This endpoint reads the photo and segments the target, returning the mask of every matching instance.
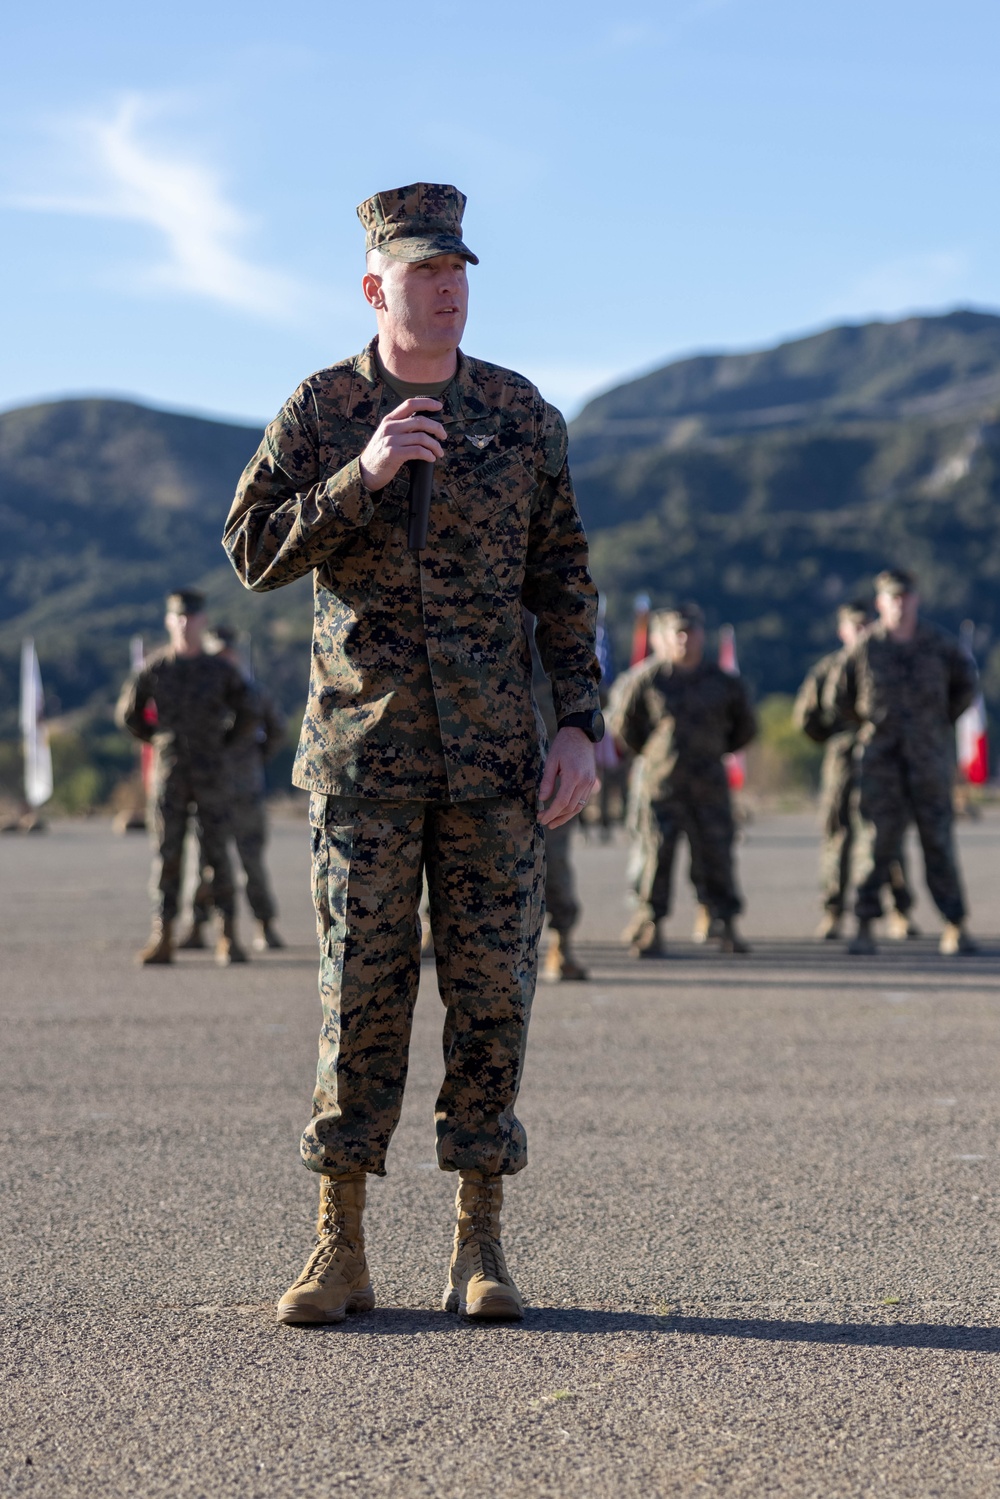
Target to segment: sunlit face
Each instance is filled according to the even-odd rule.
[[[203,612],[189,614],[168,609],[165,618],[165,625],[171,644],[175,650],[184,653],[198,652],[201,648],[203,637],[207,622],[207,615]]]
[[[850,615],[839,616],[838,625],[838,634],[841,641],[848,651],[853,650],[858,643],[864,631],[864,624],[855,617]]]
[[[917,620],[920,597],[914,592],[900,594],[893,592],[879,592],[876,598],[876,605],[880,620],[889,632],[901,630],[907,632],[913,629]]]
[[[417,262],[408,262],[380,256],[362,282],[366,297],[375,310],[381,327],[398,348],[431,354],[457,348],[464,332],[468,309],[467,264],[463,256],[448,254]]]
[[[699,665],[704,654],[705,631],[701,625],[693,624],[688,627],[680,627],[672,625],[659,625],[654,628],[653,637],[654,650],[659,658],[675,666],[689,668]]]

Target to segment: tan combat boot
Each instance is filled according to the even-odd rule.
[[[692,934],[692,940],[695,944],[702,945],[706,943],[710,935],[712,926],[712,918],[708,907],[700,904],[697,908]]]
[[[863,955],[868,956],[877,954],[877,947],[871,929],[871,921],[867,919],[859,919],[856,933],[849,943],[847,950],[851,955]]]
[[[206,946],[203,929],[204,922],[193,917],[189,930],[177,944],[178,950],[204,950]]]
[[[550,941],[542,967],[541,976],[546,982],[573,981],[586,981],[589,976],[587,972],[572,954],[568,935],[552,932]]]
[[[138,963],[143,966],[170,964],[173,960],[173,921],[155,918],[153,924],[149,941],[137,956]]]
[[[816,937],[820,940],[838,940],[841,934],[842,914],[835,911],[827,911],[816,929]]]
[[[231,916],[223,916],[222,931],[217,941],[215,951],[215,961],[220,966],[244,963],[249,961],[246,953],[237,940],[235,928],[235,919]]]
[[[666,957],[666,946],[661,933],[661,922],[646,917],[637,927],[631,943],[631,952],[641,959],[657,959]]]
[[[456,1200],[457,1225],[448,1281],[442,1301],[443,1309],[477,1321],[518,1320],[523,1316],[523,1302],[507,1269],[500,1241],[500,1215],[502,1203],[502,1177],[464,1169],[459,1174],[459,1185]]]
[[[276,950],[284,949],[286,944],[270,921],[258,921],[257,926],[257,931],[252,944],[255,951]]]
[[[978,945],[966,931],[963,923],[947,923],[944,928],[939,943],[939,953],[943,955],[976,955],[980,950]]]
[[[733,919],[723,921],[719,939],[721,952],[729,954],[747,954],[751,952],[751,947],[738,932]]]
[[[321,1186],[316,1245],[301,1274],[277,1304],[277,1320],[282,1323],[300,1325],[342,1322],[348,1313],[372,1310],[376,1304],[364,1251],[363,1218],[366,1196],[366,1175],[362,1172],[338,1177],[324,1177]]]

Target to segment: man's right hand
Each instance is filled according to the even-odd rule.
[[[443,456],[443,443],[447,435],[444,427],[430,415],[441,410],[442,402],[431,397],[411,397],[398,406],[382,420],[360,457],[361,480],[370,492],[380,491],[393,479],[401,467],[411,459],[435,462]]]

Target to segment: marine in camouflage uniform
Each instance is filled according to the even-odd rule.
[[[216,953],[219,962],[228,963],[246,958],[235,937],[233,878],[227,848],[229,801],[224,765],[227,747],[252,731],[254,721],[242,675],[227,662],[199,649],[204,621],[204,597],[195,590],[181,590],[167,597],[167,624],[173,643],[150,657],[142,669],[125,683],[117,707],[117,723],[139,740],[153,744],[155,755],[147,815],[155,851],[151,882],[155,919],[150,943],[139,956],[143,964],[171,962],[174,924],[178,913],[182,880],[184,844],[191,810],[195,811],[200,842],[212,871],[213,900],[224,921]],[[186,630],[197,646],[190,655],[177,648]]]
[[[827,689],[825,702],[842,720],[857,723],[858,809],[856,868],[858,933],[850,947],[857,954],[875,951],[870,926],[882,913],[881,895],[909,819],[915,821],[924,857],[927,886],[946,923],[940,949],[946,953],[976,950],[964,927],[966,911],[953,840],[954,723],[974,699],[977,688],[976,667],[953,637],[918,618],[918,598],[913,577],[900,570],[885,570],[875,582],[880,619],[844,659]]]
[[[545,865],[544,900],[550,931],[550,941],[541,968],[541,977],[549,982],[587,980],[588,974],[573,952],[572,935],[581,913],[572,855],[572,838],[580,818],[576,816],[560,826],[545,830]],[[557,730],[557,719],[550,682],[543,669],[534,640],[534,620],[526,614],[525,623],[532,646],[534,697],[548,738],[553,738]]]
[[[642,758],[642,862],[637,884],[639,907],[632,933],[634,950],[643,957],[663,954],[660,925],[671,909],[674,858],[681,835],[688,839],[698,893],[718,927],[724,951],[747,951],[733,924],[743,905],[736,883],[732,854],[735,831],[730,794],[723,756],[746,746],[756,733],[756,721],[742,680],[701,657],[704,635],[703,615],[695,603],[654,615],[652,635],[654,655],[622,675],[615,683],[609,707],[609,727],[623,745]],[[699,641],[689,665],[681,665],[669,641],[670,633]]]
[[[225,777],[229,798],[229,821],[232,840],[245,875],[245,895],[258,927],[254,948],[280,949],[285,946],[276,929],[277,906],[266,868],[264,853],[267,839],[267,820],[265,766],[284,743],[286,721],[273,698],[258,681],[246,677],[248,711],[254,719],[253,730],[228,747],[225,758]],[[199,847],[199,881],[193,902],[191,929],[179,946],[198,949],[204,945],[202,931],[215,903],[211,860],[204,846]],[[227,626],[215,626],[212,632],[217,653],[240,671],[235,632]]]
[[[418,387],[388,373],[376,338],[362,353],[307,378],[269,426],[239,485],[223,541],[239,577],[252,590],[274,589],[312,572],[316,589],[311,684],[292,780],[309,792],[323,1020],[313,1114],[300,1142],[305,1165],[324,1177],[318,1249],[278,1308],[283,1322],[329,1321],[373,1302],[360,1232],[366,1173],[381,1175],[401,1107],[411,1017],[418,984],[421,871],[426,873],[439,986],[445,1007],[445,1079],[435,1107],[439,1166],[459,1173],[458,1229],[445,1304],[474,1316],[518,1316],[521,1309],[499,1247],[500,1178],[526,1165],[526,1134],[515,1113],[536,971],[543,902],[543,834],[536,817],[544,750],[531,695],[531,655],[521,605],[536,617],[536,641],[568,745],[567,718],[593,718],[598,707],[595,591],[566,459],[564,420],[523,377],[456,351],[464,318],[464,263],[475,259],[460,238],[463,196],[447,186],[419,184],[371,199],[359,209],[371,253],[427,267],[429,286],[445,288],[442,312],[457,323],[449,378]],[[384,421],[402,401],[422,392],[441,402],[427,546],[418,553],[407,545],[409,479],[405,464],[379,488],[366,488],[360,456],[386,442]],[[416,274],[373,260],[364,287],[384,333],[391,313],[385,294],[410,296]],[[407,414],[396,432],[415,427]]]
[[[864,604],[847,604],[838,609],[838,628],[843,643],[841,649],[825,656],[811,668],[797,694],[793,710],[793,721],[814,742],[825,746],[821,772],[820,809],[822,836],[820,860],[820,880],[825,914],[816,935],[824,939],[838,938],[850,881],[854,843],[853,832],[855,813],[853,805],[858,782],[854,755],[859,725],[841,720],[823,704],[827,684],[837,673],[848,649],[854,647],[869,619]],[[889,935],[902,938],[920,935],[910,915],[913,899],[906,872],[902,842],[889,868],[890,888],[895,910]]]

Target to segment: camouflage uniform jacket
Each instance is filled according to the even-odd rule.
[[[249,708],[255,722],[252,732],[242,735],[228,746],[225,756],[227,787],[235,798],[256,799],[265,795],[266,787],[264,766],[277,752],[283,743],[286,725],[285,718],[269,693],[255,681],[246,682]]]
[[[824,789],[832,793],[851,772],[853,753],[859,726],[855,719],[846,719],[838,715],[835,706],[826,700],[828,685],[837,677],[847,652],[842,648],[825,656],[810,669],[797,694],[793,708],[793,721],[814,743],[825,744],[822,779]]]
[[[223,541],[241,581],[255,591],[275,588],[313,571],[315,604],[310,693],[293,775],[295,785],[320,793],[391,799],[442,798],[454,801],[519,793],[537,785],[542,751],[531,698],[531,655],[521,615],[522,602],[537,618],[536,640],[561,716],[599,707],[595,650],[596,593],[588,568],[587,546],[566,463],[567,436],[563,420],[528,381],[510,371],[460,355],[457,375],[442,396],[445,457],[436,465],[427,550],[418,555],[407,548],[407,467],[385,489],[372,495],[362,484],[358,457],[398,396],[379,379],[372,343],[363,353],[306,379],[270,426],[241,480]]]
[[[877,622],[853,651],[843,656],[839,669],[827,684],[823,702],[834,716],[859,724],[858,743],[887,749],[902,748],[924,762],[935,762],[944,776],[950,775],[954,761],[953,724],[974,699],[978,681],[975,666],[954,638],[935,626],[921,621],[912,642],[892,642],[882,624]]]
[[[792,716],[795,724],[815,743],[825,743],[841,736],[848,736],[852,743],[859,726],[856,720],[839,718],[832,704],[825,702],[824,695],[828,683],[838,672],[847,653],[842,649],[827,654],[811,668],[801,686],[795,700]]]
[[[226,746],[253,733],[255,721],[246,683],[238,670],[219,657],[202,653],[193,657],[179,657],[167,646],[151,656],[141,671],[124,684],[117,707],[115,720],[133,736],[155,746],[157,771],[161,774],[178,765],[213,775],[219,771]],[[146,709],[155,702],[155,721],[148,721]]]
[[[611,731],[644,761],[644,793],[652,803],[670,795],[675,786],[698,782],[726,790],[727,782],[722,757],[745,746],[756,734],[756,720],[742,681],[709,661],[690,669],[679,669],[653,658],[629,670],[616,680],[609,706]]]

